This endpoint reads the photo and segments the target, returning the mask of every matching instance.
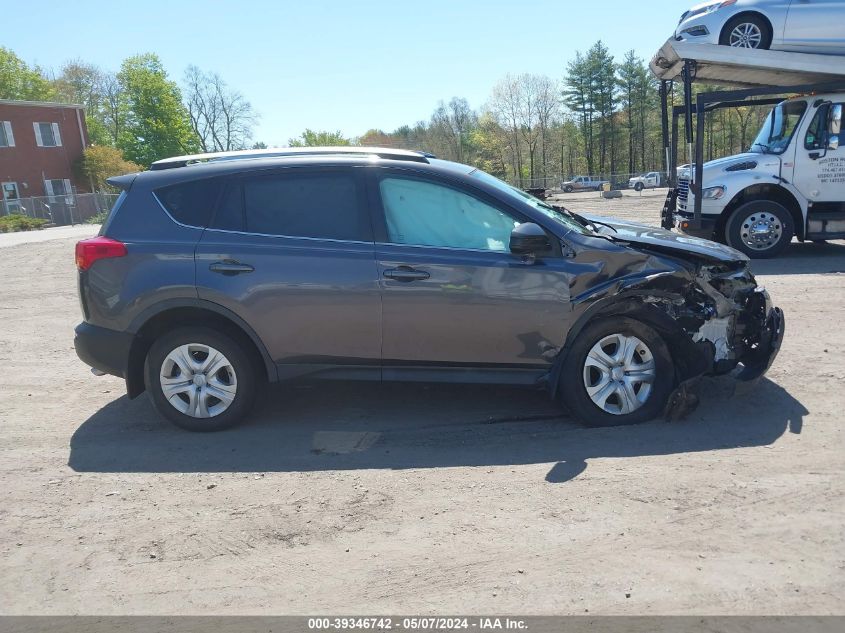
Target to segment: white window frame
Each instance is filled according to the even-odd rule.
[[[0,206],[2,206],[5,212],[10,213],[18,212],[21,206],[20,199],[20,189],[17,182],[13,181],[5,181],[0,184]],[[16,198],[10,199],[6,199],[6,186],[11,184],[15,188]]]
[[[33,122],[33,127],[36,139],[36,145],[39,147],[61,147],[62,145],[60,130],[58,123],[50,122]],[[53,135],[54,145],[44,145],[41,129],[41,125],[50,125]]]
[[[64,198],[64,202],[67,204],[72,204],[73,191],[71,181],[68,179],[45,179],[44,182],[45,193],[50,202],[57,202],[60,198]],[[62,182],[65,190],[64,193],[58,194],[54,193],[53,184],[54,181],[58,181]]]
[[[3,128],[6,139],[6,145],[0,145],[0,148],[11,147],[15,147],[15,142],[11,122],[7,121],[2,121],[0,124]]]

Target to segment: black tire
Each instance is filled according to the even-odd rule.
[[[823,245],[827,243],[827,240],[823,239],[814,239],[811,241],[815,244]]]
[[[566,185],[564,188],[564,192],[567,193],[572,193],[573,191],[573,186],[571,185]]]
[[[794,222],[790,213],[783,205],[771,200],[754,200],[746,203],[738,207],[731,215],[725,227],[725,239],[727,244],[754,259],[770,258],[778,255],[789,245],[795,233]],[[760,214],[761,218],[771,222],[770,215],[777,219],[774,224],[775,230],[780,232],[779,238],[764,248],[753,248],[746,243],[744,236],[751,225],[749,220],[754,221],[756,214]]]
[[[644,184],[641,182],[637,182],[634,187],[635,191],[640,192],[644,189]]]
[[[558,391],[565,405],[573,414],[587,425],[602,427],[635,424],[647,421],[662,413],[675,384],[674,364],[666,343],[652,328],[639,321],[625,317],[610,317],[597,320],[589,324],[578,335],[563,364]],[[589,396],[585,382],[585,363],[592,348],[603,339],[614,334],[637,337],[648,348],[653,359],[655,372],[650,392],[640,407],[627,414],[611,413],[599,407]]]
[[[744,24],[753,25],[758,29],[761,35],[761,39],[758,45],[754,46],[749,46],[746,48],[751,48],[767,50],[770,48],[772,40],[772,33],[771,26],[765,18],[758,14],[749,13],[739,15],[733,18],[726,23],[721,32],[719,41],[720,45],[731,46],[730,40],[732,31],[739,26]]]
[[[153,342],[145,363],[145,383],[157,412],[181,428],[192,431],[211,432],[229,428],[241,422],[251,410],[260,391],[259,375],[254,362],[238,342],[216,330],[202,327],[182,327],[165,334]],[[228,407],[212,417],[198,418],[179,411],[167,398],[163,392],[160,375],[166,358],[174,350],[182,345],[196,344],[213,348],[221,353],[234,371],[236,390],[234,397]],[[177,378],[183,372],[175,367],[174,372]],[[187,397],[183,394],[178,397],[187,403]],[[213,398],[205,402],[214,402]]]

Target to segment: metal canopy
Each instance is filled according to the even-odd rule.
[[[659,79],[666,81],[681,81],[685,60],[695,61],[694,81],[724,86],[741,88],[769,86],[782,86],[830,82],[845,79],[845,58],[838,56],[738,48],[709,44],[697,44],[669,39],[659,50],[650,63],[651,72]]]

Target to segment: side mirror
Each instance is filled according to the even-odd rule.
[[[536,255],[547,252],[551,250],[551,242],[545,230],[535,223],[527,222],[520,225],[513,229],[510,238],[510,252],[516,255]]]

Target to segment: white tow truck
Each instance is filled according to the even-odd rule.
[[[660,172],[650,172],[640,176],[630,178],[628,184],[629,188],[639,192],[646,188],[656,188],[661,186],[662,176]]]
[[[675,108],[674,116],[687,115],[689,169],[681,170],[664,210],[663,223],[666,228],[677,226],[682,232],[726,243],[754,258],[777,256],[793,239],[819,241],[845,238],[845,143],[840,147],[842,112],[845,101],[845,57],[744,49],[669,41],[652,61],[652,71],[665,82],[679,76],[687,86],[694,80],[731,86],[741,86],[745,89],[703,93]],[[770,105],[772,109],[746,152],[704,163],[702,144],[705,114],[721,107],[735,107],[739,105]],[[677,159],[676,138],[671,149],[664,138],[667,149],[667,174],[675,173],[669,164]],[[691,132],[693,111],[697,120],[697,137],[693,156]],[[785,100],[760,96],[796,94]]]

